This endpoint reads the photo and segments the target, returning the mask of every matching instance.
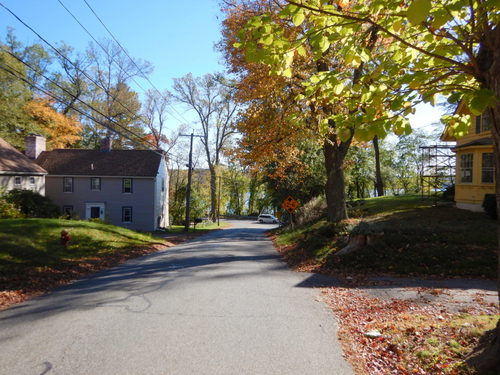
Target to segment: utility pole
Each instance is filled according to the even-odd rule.
[[[188,168],[188,182],[186,190],[186,200],[185,221],[185,232],[189,231],[190,217],[190,209],[191,191],[192,169],[192,159],[193,137],[203,137],[200,135],[194,135],[194,132],[189,135],[185,134],[180,134],[180,136],[186,136],[190,137],[190,142],[189,161],[187,166]]]

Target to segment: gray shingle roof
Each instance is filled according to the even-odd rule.
[[[112,150],[108,152],[96,150],[72,149],[57,149],[55,150],[42,152],[37,159],[37,163],[53,175],[118,176],[122,176],[153,177],[157,175],[162,156],[155,152],[147,150]]]
[[[22,153],[16,149],[2,138],[0,138],[0,173],[27,173],[39,175],[48,173],[48,172],[32,160],[27,157]]]

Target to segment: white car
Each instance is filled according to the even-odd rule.
[[[275,224],[279,222],[278,217],[277,219],[274,215],[268,214],[262,214],[258,216],[258,222],[261,223],[271,223]]]

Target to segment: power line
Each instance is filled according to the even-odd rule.
[[[14,69],[11,72],[12,67],[7,65],[7,68],[0,64],[0,68],[8,73],[30,85],[34,87],[41,92],[62,103],[66,103],[65,101],[56,95],[49,91],[41,87],[33,82],[28,80],[20,75],[21,73]],[[74,108],[75,111],[97,123],[118,134],[131,141],[132,142],[136,143],[136,141],[125,135],[115,129],[111,128],[104,124],[100,122],[92,116],[76,108]]]
[[[51,48],[66,61],[73,66],[76,70],[80,72],[98,87],[104,91],[106,95],[110,96],[107,90],[102,87],[83,70],[78,67],[67,57],[63,53],[44,38],[35,30],[25,22],[11,10],[0,1],[0,6],[8,12],[41,40]],[[136,137],[147,143],[156,149],[157,146],[139,136],[130,130],[124,127],[95,108],[74,95],[57,84],[56,82],[52,81],[52,82],[72,97],[102,116],[102,117],[122,128]],[[94,117],[78,109],[71,106],[75,111],[97,123],[109,130],[114,132],[120,135],[134,143],[144,146],[144,143],[139,143],[115,129],[111,128]],[[12,74],[29,85],[46,94],[63,104],[68,105],[71,103],[66,102],[49,91],[22,77]],[[114,97],[113,100],[135,117],[136,114]],[[26,63],[13,54],[13,56],[26,65]],[[153,88],[163,97],[160,91],[155,87]],[[51,81],[48,77],[42,74],[45,79]],[[135,63],[128,54],[124,51],[134,64]],[[29,68],[36,72],[37,70],[32,67]],[[180,116],[187,122],[188,122],[181,114]],[[122,50],[124,48],[120,45],[119,45]],[[144,72],[141,71],[144,77]],[[12,52],[6,51],[10,54]],[[181,122],[178,118],[177,121]],[[149,82],[153,85],[148,79]]]
[[[52,83],[63,91],[67,94],[72,98],[80,102],[109,121],[115,124],[131,134],[136,137],[142,140],[141,136],[126,128],[110,117],[104,114],[93,106],[87,103],[73,94],[65,88],[61,86],[54,80],[50,78],[43,74],[41,74],[46,80]],[[16,59],[30,69],[36,72],[36,69],[13,53],[7,49],[0,46],[0,50],[4,51]],[[15,71],[19,74],[23,74],[16,70],[7,64],[4,64]],[[105,127],[111,130],[110,128],[98,121],[96,122]],[[148,141],[144,141],[154,147],[155,145]],[[67,104],[67,102],[60,100],[61,104]],[[39,86],[33,85],[38,89],[39,89]],[[45,94],[48,90],[44,89]],[[31,81],[23,80],[29,83]],[[77,107],[72,109],[77,110]]]
[[[109,53],[106,49],[94,36],[80,21],[65,5],[61,0],[58,0],[59,3],[66,11],[80,26],[93,40],[118,68],[121,72],[125,71],[123,69]],[[146,89],[138,82],[132,77],[131,76],[132,81],[141,89],[146,93]]]
[[[147,143],[151,146],[155,147],[155,145],[148,141],[143,139],[142,137],[115,121],[114,119],[110,118],[89,104],[75,96],[63,87],[58,84],[58,83],[42,74],[43,77],[68,94],[72,98],[77,100],[112,123],[113,123],[142,141],[140,143],[119,131],[100,121],[93,116],[86,113],[77,108],[72,108],[77,112],[98,124],[113,132],[114,132],[136,144],[144,146],[143,142]],[[0,68],[33,87],[63,104],[68,104],[66,101],[50,91],[23,77],[21,72],[7,64],[1,64]],[[33,70],[34,68],[11,52],[1,47],[0,49],[14,57],[28,67]],[[7,68],[3,67],[7,65]]]
[[[88,79],[98,87],[104,91],[107,96],[111,96],[108,91],[97,82],[91,77],[83,70],[79,68],[69,59],[60,51],[44,38],[36,31],[19,17],[12,11],[2,3],[0,1],[0,6],[6,10],[27,28],[35,34],[41,40],[54,50],[54,51],[66,61],[71,64],[74,68],[83,74]],[[135,113],[114,97],[113,100],[135,117],[137,113]]]
[[[84,2],[98,20],[112,38],[122,50],[125,54],[136,67],[141,74],[143,78],[147,80],[149,83],[158,94],[166,100],[163,95],[155,85],[151,81],[137,64],[130,56],[126,50],[117,39],[114,35],[105,24],[95,11],[86,0],[83,0]],[[180,113],[171,105],[168,106],[173,109],[185,122],[188,122],[181,113]]]
[[[118,63],[109,53],[106,49],[94,36],[83,24],[65,5],[61,0],[58,0],[59,3],[66,11],[80,26],[94,41],[108,57],[118,68],[122,72],[124,71],[122,67]],[[131,77],[132,81],[145,93],[148,91],[133,77]],[[135,66],[139,69],[139,68],[135,62],[126,52],[120,44],[115,40],[118,45],[125,53],[128,58],[133,62]],[[172,117],[179,122],[183,122],[175,116],[169,112]],[[139,71],[144,77],[144,73],[140,70]],[[163,97],[161,93],[159,94]]]

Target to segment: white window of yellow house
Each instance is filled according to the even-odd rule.
[[[490,130],[490,122],[491,124],[490,117],[490,112],[491,111],[487,110],[481,115],[476,117],[476,134],[478,134],[482,132],[485,132]]]
[[[466,183],[470,183],[472,182],[473,160],[473,154],[471,153],[469,154],[464,154],[460,155],[460,182]]]
[[[493,153],[483,153],[482,156],[482,175],[481,179],[482,183],[493,183],[494,181],[494,160]]]

